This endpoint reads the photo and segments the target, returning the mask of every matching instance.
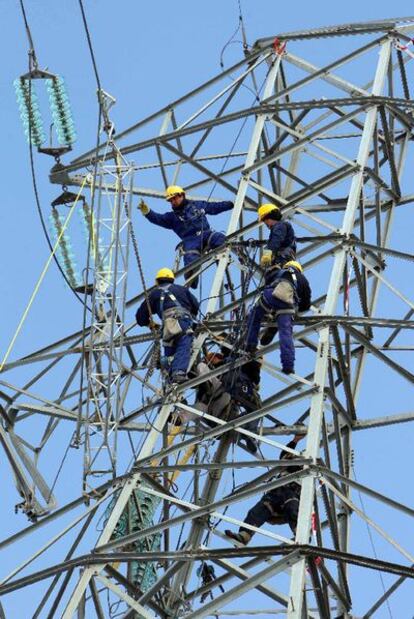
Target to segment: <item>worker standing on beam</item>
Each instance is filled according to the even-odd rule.
[[[290,222],[286,221],[282,221],[282,214],[280,208],[273,204],[267,203],[259,207],[258,212],[259,222],[263,222],[270,231],[269,239],[263,253],[260,263],[261,267],[267,270],[274,268],[280,268],[285,262],[296,259],[296,239],[294,229]]]
[[[173,357],[170,368],[170,378],[172,383],[183,383],[187,378],[187,373],[190,360],[193,337],[192,327],[199,309],[199,302],[195,297],[186,287],[174,284],[175,275],[171,269],[161,268],[156,275],[156,286],[150,293],[148,299],[144,300],[136,312],[136,320],[139,326],[154,326],[151,313],[158,315],[162,322],[162,338],[166,357]]]
[[[293,325],[294,317],[297,311],[301,312],[309,310],[311,303],[311,290],[308,280],[304,275],[302,266],[296,261],[289,261],[281,268],[271,270],[265,274],[265,287],[258,300],[247,317],[247,335],[245,345],[245,350],[252,353],[256,352],[262,320],[268,315],[271,322],[276,322],[276,328],[272,327],[274,335],[278,329],[279,335],[280,351],[282,370],[285,374],[294,373],[295,351],[293,339]]]
[[[208,378],[198,386],[194,408],[226,421],[252,412],[261,408],[261,402],[259,394],[260,372],[260,361],[252,360],[241,367],[231,368],[221,375]],[[223,347],[221,352],[210,352],[206,354],[205,359],[199,362],[196,369],[197,376],[207,375],[211,369],[216,369],[230,362],[230,351]],[[242,434],[237,437],[239,443],[246,447],[249,452],[255,454],[258,448],[255,439]],[[243,429],[256,433],[258,429],[258,419],[244,424]],[[209,420],[205,420],[207,425],[216,426]]]
[[[250,509],[244,521],[245,523],[253,526],[259,528],[266,522],[273,524],[283,524],[287,523],[290,527],[293,533],[296,533],[301,487],[298,482],[293,482],[273,489],[263,495],[259,502]],[[225,534],[230,538],[244,545],[250,541],[255,532],[242,526],[236,534],[230,530],[225,530]],[[281,468],[276,478],[280,479],[287,475],[300,471],[303,466],[286,466]],[[280,460],[291,460],[297,457],[289,451],[283,450],[280,455]],[[304,435],[297,435],[288,443],[287,447],[291,449],[295,449],[299,441]]]
[[[203,251],[217,248],[224,244],[226,240],[225,234],[212,230],[207,219],[206,215],[216,215],[232,209],[234,205],[232,201],[225,201],[213,203],[206,201],[198,201],[188,200],[182,187],[173,185],[166,188],[166,200],[171,203],[172,211],[165,213],[158,213],[150,209],[142,199],[137,207],[151,223],[174,231],[182,241],[184,254],[184,267],[199,259]],[[198,282],[198,277],[192,279],[191,288],[197,288]],[[191,272],[186,273],[186,279],[190,279]]]

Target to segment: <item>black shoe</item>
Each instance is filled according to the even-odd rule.
[[[283,373],[287,375],[292,374],[294,374],[294,368],[292,367],[283,367],[282,370]]]
[[[252,454],[256,454],[258,450],[258,448],[256,440],[249,437],[242,437],[238,441],[240,445],[242,445],[241,441],[243,440],[245,444],[244,445],[248,452]]]
[[[237,533],[233,532],[230,530],[225,530],[225,535],[230,538],[240,543],[241,544],[246,545],[250,540],[252,536],[253,535],[246,531],[244,531]]]
[[[172,383],[179,384],[183,383],[187,381],[187,374],[184,372],[176,372],[176,373],[172,375],[171,380]]]
[[[175,413],[170,413],[170,414],[167,421],[175,426],[181,426],[183,422],[181,417]]]
[[[264,329],[264,330],[260,340],[260,344],[263,346],[269,345],[273,340],[278,331],[277,327],[268,327]]]
[[[248,354],[255,354],[257,351],[257,346],[255,345],[253,345],[249,344],[251,345],[247,345],[244,347],[244,351]]]
[[[245,440],[247,450],[253,455],[257,453],[258,449],[257,443],[256,440],[249,437],[246,437]]]

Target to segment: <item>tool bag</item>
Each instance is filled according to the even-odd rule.
[[[179,305],[176,297],[167,290],[163,291],[160,297],[160,305],[163,323],[162,328],[162,337],[164,344],[169,345],[173,343],[173,341],[179,336],[192,331],[189,330],[183,331],[179,321],[180,317],[190,318],[189,312]],[[176,306],[163,310],[164,302],[166,294],[174,302],[178,304]]]
[[[295,305],[295,292],[294,287],[291,283],[284,279],[278,281],[272,292],[272,296],[281,301],[290,305]]]
[[[178,320],[179,316],[176,310],[178,308],[170,308],[163,312],[163,330],[162,337],[164,342],[170,342],[179,336],[183,334],[183,330]]]

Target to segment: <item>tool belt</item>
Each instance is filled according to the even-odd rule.
[[[179,322],[179,318],[187,318],[191,319],[190,315],[184,308],[176,306],[163,311],[163,327],[162,338],[164,343],[168,345],[174,341],[174,339],[181,335],[193,333],[192,329],[190,328],[184,331]]]
[[[272,320],[283,314],[296,315],[296,307],[292,304],[290,308],[282,309],[277,309],[270,307],[263,297],[260,297],[259,301],[259,305],[268,313],[270,320]]]

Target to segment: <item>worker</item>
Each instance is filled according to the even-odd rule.
[[[253,360],[243,366],[229,369],[221,375],[209,378],[197,387],[197,393],[194,408],[224,420],[228,420],[255,411],[261,407],[260,397],[258,393],[260,371],[256,366],[260,367],[260,361]],[[197,365],[196,372],[198,376],[207,374],[211,369],[215,369],[231,361],[228,349],[222,347],[222,352],[210,352],[206,354],[205,359]],[[239,444],[246,447],[249,452],[255,454],[257,450],[257,440],[239,433],[238,440]],[[247,423],[241,427],[251,432],[257,433],[258,421],[256,420]],[[207,425],[214,425],[212,421],[206,420]]]
[[[270,231],[269,238],[266,247],[263,252],[260,263],[261,267],[266,269],[273,268],[279,268],[284,263],[290,260],[295,260],[296,256],[296,241],[294,229],[290,222],[286,221],[282,221],[282,214],[280,208],[276,205],[268,203],[260,206],[258,210],[258,214],[259,222],[263,222]]]
[[[245,523],[259,528],[266,522],[273,524],[288,524],[295,535],[298,516],[301,485],[297,482],[293,481],[285,485],[275,488],[264,494],[258,503],[248,511],[246,518],[244,520]],[[230,530],[225,530],[225,534],[230,538],[244,545],[248,543],[254,535],[254,531],[241,526],[236,534]],[[287,475],[300,471],[303,466],[285,466],[280,469],[276,478],[280,479]],[[297,444],[304,435],[296,435],[286,446],[291,449],[296,449]],[[283,450],[280,455],[280,460],[291,460],[297,457],[289,451]]]
[[[302,312],[309,310],[311,303],[311,290],[308,281],[304,275],[302,266],[296,261],[289,261],[281,268],[275,269],[266,274],[265,287],[259,298],[247,318],[247,336],[245,344],[246,351],[254,353],[257,348],[259,333],[262,322],[266,315],[270,315],[272,319],[276,321],[279,336],[282,371],[286,374],[294,373],[295,351],[293,339],[293,322],[296,311]]]
[[[174,283],[175,275],[169,268],[161,268],[156,275],[156,286],[150,293],[148,298],[142,302],[136,313],[136,320],[139,326],[155,326],[151,316],[156,313],[162,322],[162,337],[166,357],[173,357],[169,371],[170,378],[172,383],[183,383],[187,378],[187,373],[190,360],[193,337],[192,327],[199,309],[199,302],[191,292],[185,287]]]
[[[182,240],[184,255],[184,267],[199,259],[204,250],[216,249],[224,244],[226,240],[225,234],[212,230],[207,219],[206,215],[215,215],[232,209],[234,205],[232,201],[224,201],[213,203],[206,201],[187,200],[183,187],[173,185],[166,188],[166,200],[171,203],[172,211],[160,214],[151,210],[142,199],[138,206],[144,216],[152,223],[165,228],[173,230]],[[194,277],[190,284],[192,288],[196,288],[198,284],[198,277]],[[192,273],[186,272],[186,278],[190,279]]]

